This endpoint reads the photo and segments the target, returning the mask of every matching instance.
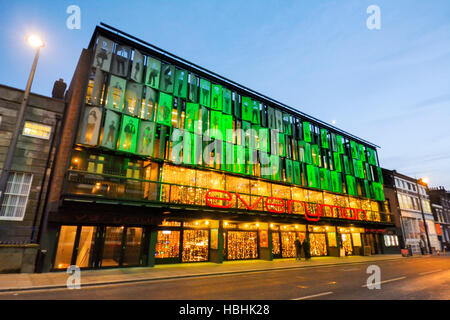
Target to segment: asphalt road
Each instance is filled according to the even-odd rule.
[[[0,293],[0,299],[81,299],[94,300],[99,299],[180,300],[241,300],[262,300],[269,299],[273,300],[340,299],[370,300],[385,299],[389,300],[406,299],[427,299],[437,300],[450,299],[450,257],[435,257],[414,258],[389,261],[380,261],[376,263],[380,270],[380,279],[372,279],[369,284],[379,285],[381,289],[368,289],[367,280],[373,273],[367,273],[370,263],[285,270],[256,272],[241,274],[152,281],[132,284],[106,285],[102,286],[82,288],[78,290],[62,289]]]

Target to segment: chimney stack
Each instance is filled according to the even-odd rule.
[[[54,84],[52,92],[52,98],[59,99],[64,99],[64,94],[67,86],[63,79],[61,77],[59,80],[54,82]]]

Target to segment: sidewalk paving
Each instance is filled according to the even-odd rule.
[[[197,263],[190,263],[166,265],[156,265],[154,268],[146,267],[119,268],[95,270],[81,270],[81,286],[90,286],[147,281],[169,279],[204,276],[254,272],[272,270],[303,268],[323,266],[340,265],[390,260],[407,259],[399,254],[385,255],[337,257],[314,257],[308,261],[303,260],[297,261],[294,259],[276,259],[272,261],[257,260],[235,261],[227,261],[221,264],[207,262]],[[0,292],[60,288],[66,288],[66,283],[69,276],[66,272],[50,272],[52,273],[30,274],[0,274]],[[425,256],[412,256],[415,258]]]

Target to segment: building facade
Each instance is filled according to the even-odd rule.
[[[428,186],[420,180],[415,179],[399,173],[394,170],[388,170],[383,168],[385,194],[391,208],[397,228],[401,230],[402,234],[402,247],[411,247],[413,254],[418,254],[431,253],[441,249],[436,229],[429,196],[428,193]]]
[[[82,268],[97,268],[127,266],[152,266],[159,263],[170,263],[251,259],[294,258],[296,237],[309,240],[312,256],[337,256],[400,252],[394,224],[384,198],[382,170],[379,166],[376,145],[354,136],[133,37],[107,27],[97,27],[88,48],[83,51],[71,84],[65,121],[48,206],[47,236],[42,245],[47,251],[44,270],[58,270],[74,264]]]
[[[38,232],[42,218],[43,209],[48,189],[49,180],[56,148],[56,144],[64,111],[65,101],[34,94],[30,94],[25,112],[24,121],[20,134],[6,188],[4,200],[0,208],[0,272],[25,271],[34,271],[34,261],[38,247]],[[0,84],[0,165],[3,171],[3,165],[15,126],[17,114],[25,91],[5,86]]]
[[[432,205],[432,209],[436,224],[436,228],[439,241],[440,241],[442,250],[446,250],[448,252],[450,248],[450,192],[443,187],[437,188],[430,188],[429,192],[430,198]]]

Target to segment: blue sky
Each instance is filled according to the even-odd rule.
[[[328,122],[336,119],[336,126],[381,146],[379,157],[382,166],[415,177],[429,177],[431,186],[450,186],[450,0],[393,0],[279,1],[247,0],[243,1],[186,0],[104,1],[10,1],[0,0],[0,83],[24,89],[34,53],[24,41],[25,35],[31,32],[41,33],[46,41],[46,47],[42,50],[32,92],[50,96],[53,82],[61,77],[69,83],[82,48],[87,46],[95,26],[102,21],[136,36],[311,115]],[[381,30],[370,30],[366,27],[367,7],[374,4],[381,8]],[[81,8],[81,30],[66,29],[67,7],[74,4]]]

